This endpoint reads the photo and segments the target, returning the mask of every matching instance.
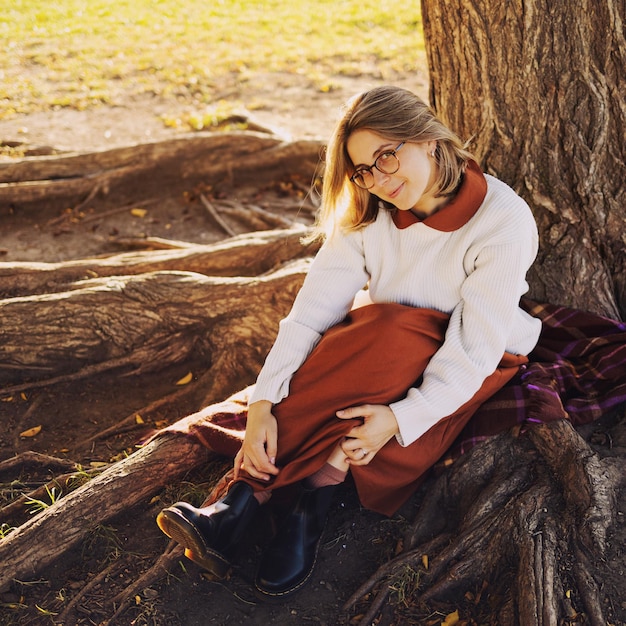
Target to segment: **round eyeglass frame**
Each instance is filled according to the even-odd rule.
[[[373,169],[375,168],[382,173],[389,175],[396,173],[400,167],[400,162],[396,153],[407,143],[403,140],[394,150],[386,150],[379,155],[371,166],[362,166],[353,173],[349,180],[358,187],[366,190],[370,189],[375,185],[375,181],[373,173]],[[385,159],[390,157],[393,157],[395,164],[394,169],[384,168],[381,163],[381,159]],[[371,176],[372,180],[371,184],[367,184],[363,174]],[[357,182],[360,178],[361,183]]]

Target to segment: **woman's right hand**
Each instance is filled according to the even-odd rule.
[[[276,460],[278,435],[277,421],[272,412],[272,402],[262,400],[250,404],[248,408],[247,424],[243,444],[235,458],[234,467],[234,480],[238,478],[242,469],[254,478],[269,481],[272,475],[277,475],[279,471],[275,464]]]

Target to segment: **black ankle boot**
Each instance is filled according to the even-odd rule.
[[[161,511],[157,517],[157,524],[166,535],[185,547],[185,555],[220,578],[226,575],[230,566],[230,561],[244,532],[259,506],[251,486],[244,482],[236,482],[222,499],[209,506],[202,508],[196,508],[184,502],[179,502]]]
[[[332,485],[313,490],[304,490],[300,495],[294,507],[279,527],[276,535],[264,552],[257,574],[255,584],[257,591],[265,598],[283,598],[296,591],[305,584],[313,571],[321,538],[325,526],[328,511],[336,486]]]

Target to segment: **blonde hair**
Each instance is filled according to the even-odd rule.
[[[438,176],[435,183],[437,197],[452,196],[458,188],[467,162],[474,157],[465,148],[460,139],[438,119],[428,105],[410,91],[392,86],[383,86],[361,93],[349,101],[331,136],[326,153],[322,194],[322,206],[318,214],[314,238],[330,236],[339,230],[356,230],[374,221],[377,217],[381,202],[376,196],[352,183],[349,178],[354,169],[346,148],[347,140],[355,130],[370,130],[391,141],[422,142],[435,141],[437,146],[434,157],[438,168]],[[385,208],[392,210],[393,205],[382,203]]]

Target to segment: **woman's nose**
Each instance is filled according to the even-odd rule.
[[[374,180],[374,186],[382,186],[389,179],[390,175],[385,173],[381,171],[376,168],[372,168],[372,173]]]

